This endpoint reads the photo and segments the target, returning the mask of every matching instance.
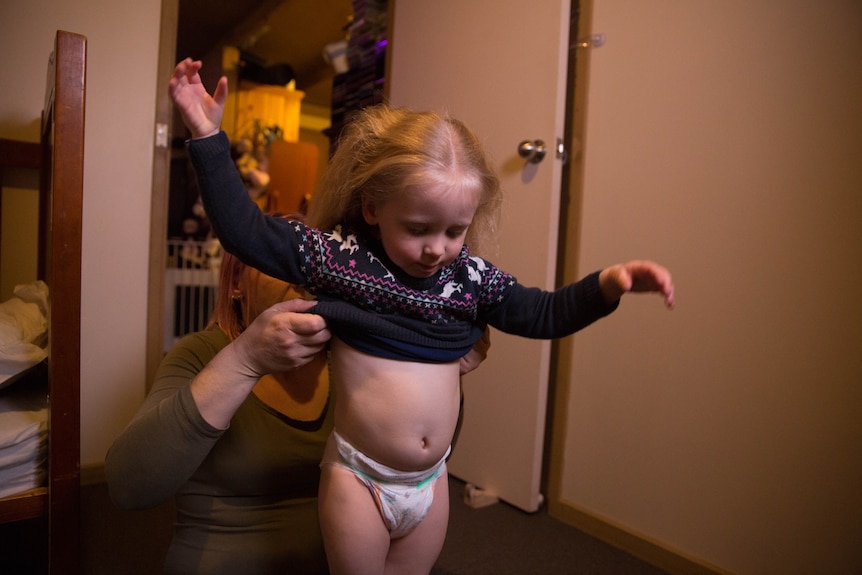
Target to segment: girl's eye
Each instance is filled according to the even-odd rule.
[[[465,227],[463,228],[454,228],[447,231],[447,235],[451,238],[458,238],[460,237],[466,232],[467,228]]]
[[[426,229],[421,227],[407,226],[407,230],[409,234],[416,236],[420,236],[424,234],[426,230],[424,230]]]

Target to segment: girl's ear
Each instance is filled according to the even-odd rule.
[[[378,221],[377,214],[376,215],[377,207],[373,200],[369,199],[367,195],[363,194],[362,197],[362,211],[363,217],[366,223],[371,226],[377,225]]]

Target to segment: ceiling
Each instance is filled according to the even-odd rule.
[[[235,46],[261,60],[264,65],[289,64],[296,74],[296,88],[307,93],[302,103],[326,107],[331,105],[332,68],[323,58],[323,49],[328,44],[345,39],[345,27],[353,12],[351,0],[245,0],[241,3],[234,0],[179,0],[177,60],[190,56],[197,59],[221,45]]]

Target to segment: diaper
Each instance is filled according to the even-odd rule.
[[[446,460],[451,450],[451,446],[440,460],[429,469],[409,472],[393,469],[370,458],[358,450],[335,431],[331,431],[321,465],[330,464],[337,465],[352,472],[367,487],[374,498],[384,523],[393,539],[405,536],[417,526],[425,517],[433,501],[436,479],[446,471]]]

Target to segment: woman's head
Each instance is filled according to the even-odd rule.
[[[403,198],[405,194],[421,194],[428,188],[448,188],[451,193],[473,195],[477,207],[466,235],[466,242],[474,252],[482,248],[480,240],[490,240],[495,232],[501,197],[499,180],[488,162],[478,138],[460,121],[431,112],[418,112],[407,109],[379,105],[363,109],[348,124],[338,142],[338,147],[312,201],[309,219],[313,226],[326,229],[342,224],[361,232],[374,233],[376,225],[368,221],[363,212],[363,202],[370,202],[379,207],[396,198]]]
[[[222,258],[216,301],[210,324],[216,324],[234,340],[258,315],[276,303],[297,298],[307,298],[311,296],[303,289],[264,274],[255,268],[243,264],[240,260],[229,253],[225,252]],[[295,216],[290,219],[299,219]]]

